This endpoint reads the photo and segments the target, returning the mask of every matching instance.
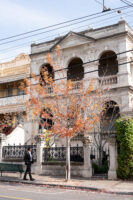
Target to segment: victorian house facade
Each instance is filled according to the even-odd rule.
[[[108,112],[108,117],[114,111],[113,107],[115,107],[115,115],[119,116],[122,115],[132,114],[133,104],[133,96],[132,92],[133,78],[132,50],[133,42],[132,43],[133,35],[133,31],[125,21],[122,20],[116,24],[96,29],[89,29],[78,33],[74,32],[70,32],[66,35],[61,37],[56,38],[53,40],[38,44],[31,44],[31,52],[30,56],[31,60],[31,73],[35,73],[37,75],[41,75],[41,71],[45,65],[46,67],[47,65],[48,71],[55,80],[59,78],[57,73],[52,72],[56,70],[47,63],[46,57],[49,52],[56,62],[58,58],[56,54],[56,46],[59,45],[61,49],[62,53],[62,59],[64,70],[65,68],[64,77],[68,80],[75,80],[75,85],[74,89],[78,94],[78,90],[80,87],[80,82],[83,80],[89,80],[85,82],[86,86],[91,78],[95,79],[96,84],[104,85],[102,87],[110,87],[110,104],[112,104],[112,108]],[[51,96],[52,90],[48,90],[49,96],[46,98],[50,100]],[[36,123],[36,133],[40,129]],[[63,144],[60,140],[57,144],[58,146]],[[91,73],[86,73],[90,71]]]
[[[74,80],[75,84],[73,90],[78,93],[81,86],[81,82],[85,80],[85,85],[87,86],[92,78],[95,80],[96,85],[101,85],[106,88],[110,87],[109,94],[110,92],[110,101],[105,103],[112,106],[108,109],[106,114],[110,117],[114,112],[115,116],[112,120],[113,122],[118,116],[127,115],[132,115],[133,109],[133,50],[133,32],[129,25],[123,20],[116,23],[116,24],[96,29],[92,28],[81,32],[70,32],[64,36],[58,37],[53,40],[37,44],[31,44],[31,55],[26,55],[24,54],[20,55],[14,60],[8,63],[1,64],[0,71],[1,69],[0,78],[0,111],[2,115],[5,113],[15,113],[15,117],[17,117],[17,113],[21,113],[24,117],[26,115],[26,106],[25,104],[27,96],[18,88],[19,84],[24,78],[29,77],[31,73],[41,76],[44,66],[46,66],[49,73],[53,79],[58,79],[59,75],[52,66],[48,63],[46,58],[48,53],[50,53],[56,62],[58,59],[56,51],[56,46],[59,45],[62,53],[62,59],[64,70],[64,77],[66,80]],[[17,124],[11,134],[6,139],[6,144],[20,144],[29,144],[36,142],[32,139],[42,131],[37,121],[28,120],[23,126],[22,137],[15,142],[15,138],[21,127]],[[71,140],[71,145],[83,146],[81,135],[79,135]],[[112,177],[116,177],[116,163],[110,167],[110,172]],[[59,147],[65,145],[64,139],[58,139],[55,141],[55,145]],[[48,87],[48,93],[46,101],[49,101],[52,97],[53,89]],[[91,151],[92,159],[96,159],[95,153],[97,150],[92,147]],[[112,159],[116,160],[117,156],[113,148],[109,150],[112,151]],[[108,148],[109,144],[108,141],[104,148],[104,153],[108,155]],[[114,133],[114,126],[109,132]],[[103,132],[106,133],[106,126]],[[45,169],[46,171],[50,169]],[[91,72],[93,73],[86,73]]]

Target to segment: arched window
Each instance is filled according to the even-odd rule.
[[[84,77],[84,72],[83,63],[81,59],[79,58],[74,58],[70,63],[68,67],[67,76],[67,80],[78,81],[82,80]]]
[[[46,108],[46,110],[45,108],[40,116],[40,119],[39,130],[43,130],[42,131],[45,129],[48,130],[52,130],[51,129],[53,125],[53,119],[52,121],[53,115],[50,109],[48,108]]]
[[[120,111],[119,107],[116,102],[112,101],[107,102],[105,103],[102,117],[101,122],[101,131],[104,132],[114,132],[115,130],[115,122],[120,116]]]
[[[50,64],[46,64],[42,66],[40,74],[41,78],[40,79],[40,84],[45,85],[47,85],[47,80],[45,80],[45,77],[49,78],[47,79],[52,78],[50,79],[54,80],[54,72],[53,68]]]
[[[101,77],[115,75],[118,73],[118,64],[117,57],[115,53],[111,51],[107,51],[109,52],[105,52],[101,57],[99,61],[99,70],[98,68],[99,77]]]

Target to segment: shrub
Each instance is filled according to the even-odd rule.
[[[117,139],[118,145],[118,168],[117,172],[118,176],[119,177],[123,179],[132,178],[133,176],[133,119],[129,118],[119,118],[116,122]]]
[[[94,170],[94,174],[104,174],[108,172],[108,163],[106,160],[105,163],[101,165],[98,165],[98,164],[94,162],[92,165],[92,167]]]

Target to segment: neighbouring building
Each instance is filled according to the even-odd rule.
[[[3,119],[3,129],[0,131],[5,134],[5,145],[16,145],[28,143],[30,141],[31,143],[31,129],[28,122],[25,125],[23,122],[23,118],[26,117],[26,104],[27,96],[24,92],[24,91],[20,89],[20,85],[21,83],[25,78],[30,76],[30,59],[29,55],[25,54],[20,54],[13,60],[9,62],[1,63],[0,66],[0,117],[2,121]]]

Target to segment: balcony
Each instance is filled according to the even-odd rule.
[[[0,106],[13,105],[23,104],[27,101],[26,100],[27,95],[20,95],[18,96],[13,96],[0,98]]]
[[[98,79],[100,85],[104,86],[109,85],[117,84],[118,82],[118,80],[117,75],[112,75],[114,76],[108,76],[102,77]]]

